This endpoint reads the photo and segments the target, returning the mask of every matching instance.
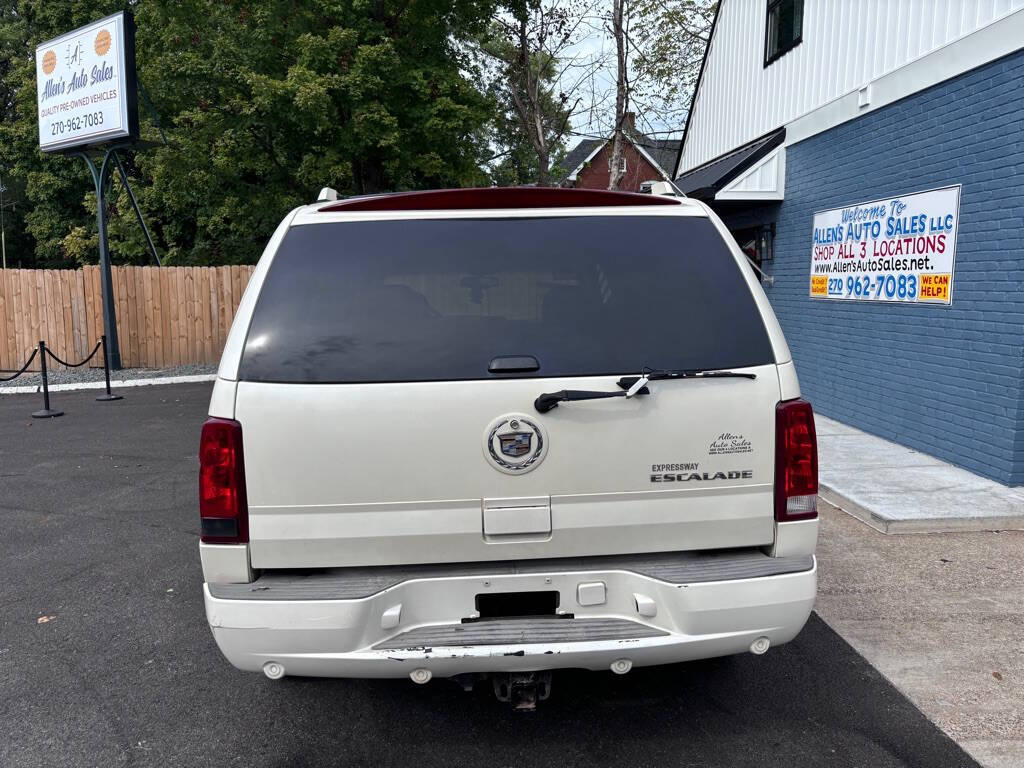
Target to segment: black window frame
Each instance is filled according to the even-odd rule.
[[[764,45],[764,60],[763,67],[766,68],[802,43],[803,37],[804,0],[767,0],[765,22]],[[773,55],[769,55],[770,26],[772,11],[780,7],[787,1],[800,6],[800,30],[788,46],[777,50]]]

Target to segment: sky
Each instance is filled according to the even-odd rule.
[[[610,32],[595,18],[587,26],[577,43],[566,48],[562,59],[569,60],[575,58],[581,64],[568,70],[559,82],[563,91],[578,87],[572,100],[582,96],[583,102],[572,120],[572,135],[567,143],[570,148],[583,138],[607,136],[611,131],[614,120],[615,96],[615,42]],[[682,138],[684,117],[669,124],[654,114],[637,115],[637,127],[657,138]],[[610,15],[612,3],[608,0],[595,0],[593,16]],[[583,74],[588,75],[581,85],[580,81]]]

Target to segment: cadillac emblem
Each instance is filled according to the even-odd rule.
[[[530,452],[533,435],[531,432],[513,432],[497,435],[500,442],[500,449],[503,455],[517,458]]]
[[[493,421],[485,431],[483,448],[485,456],[497,470],[510,474],[522,474],[535,468],[543,459],[547,452],[548,442],[539,425],[529,417],[521,414],[507,414]]]

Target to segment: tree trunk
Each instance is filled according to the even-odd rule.
[[[546,151],[537,153],[537,172],[536,185],[539,187],[546,187],[551,186],[549,153]]]
[[[616,47],[617,66],[615,124],[608,189],[613,190],[618,189],[624,175],[622,164],[625,148],[624,125],[625,117],[628,107],[628,94],[626,37],[624,32],[623,21],[625,0],[613,0],[612,29]]]

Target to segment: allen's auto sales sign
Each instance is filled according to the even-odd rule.
[[[927,304],[951,304],[959,210],[960,185],[946,187],[824,211],[814,214],[810,279],[811,298]]]
[[[134,27],[130,16],[118,13],[41,44],[36,48],[37,92],[40,149],[52,151],[76,146],[94,144],[138,135],[134,50]]]

